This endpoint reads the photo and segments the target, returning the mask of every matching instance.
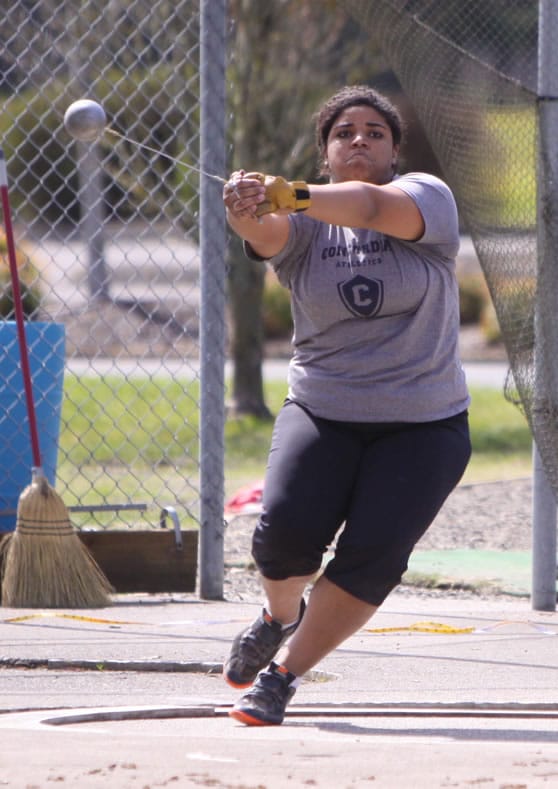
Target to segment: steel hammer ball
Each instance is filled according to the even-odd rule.
[[[107,124],[107,120],[105,112],[102,106],[98,103],[92,100],[86,99],[81,99],[72,103],[67,109],[64,115],[64,126],[71,136],[82,141],[91,142],[101,135]]]

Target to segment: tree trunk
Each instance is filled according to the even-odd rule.
[[[311,119],[311,114],[340,81],[365,82],[374,70],[384,70],[385,64],[370,43],[370,37],[339,3],[333,0],[316,4],[315,0],[278,0],[258,3],[253,0],[228,0],[229,15],[232,22],[228,45],[231,53],[229,102],[231,123],[229,130],[232,147],[231,170],[245,169],[314,181],[316,157]],[[270,413],[264,402],[262,363],[264,352],[264,332],[262,322],[262,301],[265,271],[263,265],[246,259],[236,235],[230,243],[229,303],[231,340],[230,352],[234,367],[231,409],[235,413],[269,417]]]
[[[264,401],[262,364],[264,353],[264,332],[262,316],[262,301],[266,264],[250,260],[245,256],[239,238],[233,238],[230,243],[229,254],[230,265],[229,276],[229,303],[231,315],[231,354],[234,364],[232,398],[228,405],[228,412],[237,415],[248,414],[267,419],[273,418]]]

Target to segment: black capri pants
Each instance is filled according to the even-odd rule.
[[[258,568],[264,577],[275,580],[313,574],[320,569],[324,554],[344,523],[336,543],[335,554],[325,567],[325,576],[333,583],[359,599],[377,606],[401,580],[413,547],[432,522],[447,497],[460,480],[471,455],[467,411],[442,420],[423,423],[367,423],[341,422],[315,417],[297,403],[287,399],[276,419],[264,485],[262,512],[253,536],[252,552]]]

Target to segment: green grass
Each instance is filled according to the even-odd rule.
[[[468,483],[512,478],[529,475],[531,471],[531,437],[527,422],[517,407],[506,400],[499,390],[471,388],[472,403],[469,410],[473,455],[463,480]],[[226,425],[226,464],[228,481],[232,479],[239,484],[245,484],[263,475],[271,434],[271,425],[257,420],[245,418]],[[267,383],[265,391],[268,405],[274,414],[278,411],[286,393],[286,387],[281,383]]]
[[[484,209],[485,221],[501,227],[508,227],[516,231],[521,228],[534,227],[536,220],[536,190],[537,186],[536,167],[536,120],[534,107],[519,106],[519,107],[496,107],[482,115],[482,122],[481,132],[484,143],[482,149],[479,175],[483,184],[485,205]]]
[[[198,502],[199,415],[197,405],[199,392],[197,383],[178,382],[167,379],[135,379],[128,382],[117,377],[79,379],[67,375],[63,411],[63,429],[60,440],[58,485],[67,505],[124,502],[144,502],[151,506],[155,501],[173,504],[167,491],[172,491],[181,505],[194,510]],[[518,409],[506,401],[501,392],[487,389],[473,389],[470,409],[473,456],[463,480],[466,483],[504,479],[529,475],[531,463],[531,438],[526,422]],[[263,476],[271,438],[272,422],[249,417],[229,419],[225,427],[225,496],[229,496],[240,487],[258,480]],[[269,381],[265,388],[266,401],[273,414],[278,413],[286,393],[286,383]],[[90,522],[91,516],[77,516],[78,526]],[[105,526],[114,516],[97,516]],[[146,516],[152,521],[157,516],[152,512]]]
[[[531,472],[531,436],[526,420],[518,408],[506,400],[502,392],[497,390],[471,388],[470,424],[473,449],[473,454],[464,478],[464,482],[471,482],[507,479],[522,476],[528,476]]]
[[[140,458],[143,462],[160,463],[180,462],[184,457],[197,458],[199,435],[199,422],[197,410],[198,386],[191,383],[186,384],[168,379],[143,379],[127,380],[117,376],[82,378],[67,376],[62,420],[66,427],[61,436],[60,445],[64,456],[76,466],[88,462],[132,464]]]
[[[124,524],[136,528],[147,528],[157,524],[161,505],[176,505],[194,515],[185,518],[184,528],[192,528],[199,503],[199,415],[197,407],[199,391],[197,383],[161,379],[79,378],[66,377],[57,486],[67,506],[125,503],[145,503],[149,508],[146,513],[120,513],[74,514],[73,519],[77,526]],[[531,439],[528,427],[520,411],[505,400],[502,392],[486,389],[473,389],[470,412],[473,456],[463,479],[464,483],[491,481],[531,475]],[[225,497],[229,497],[242,486],[258,481],[264,474],[273,423],[250,417],[228,419],[225,428]],[[273,414],[278,413],[286,393],[286,383],[269,381],[265,388],[266,401]]]

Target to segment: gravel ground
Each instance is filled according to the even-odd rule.
[[[530,550],[532,514],[532,481],[528,478],[460,486],[450,496],[430,528],[420,541],[417,547],[424,550],[453,549],[502,550]],[[256,520],[255,516],[236,516],[229,521],[225,537],[225,597],[230,600],[262,601],[261,589],[250,555],[250,539]],[[420,594],[426,596],[448,595],[457,596],[486,596],[492,593],[487,588],[452,588],[420,587],[403,584],[394,594]]]

